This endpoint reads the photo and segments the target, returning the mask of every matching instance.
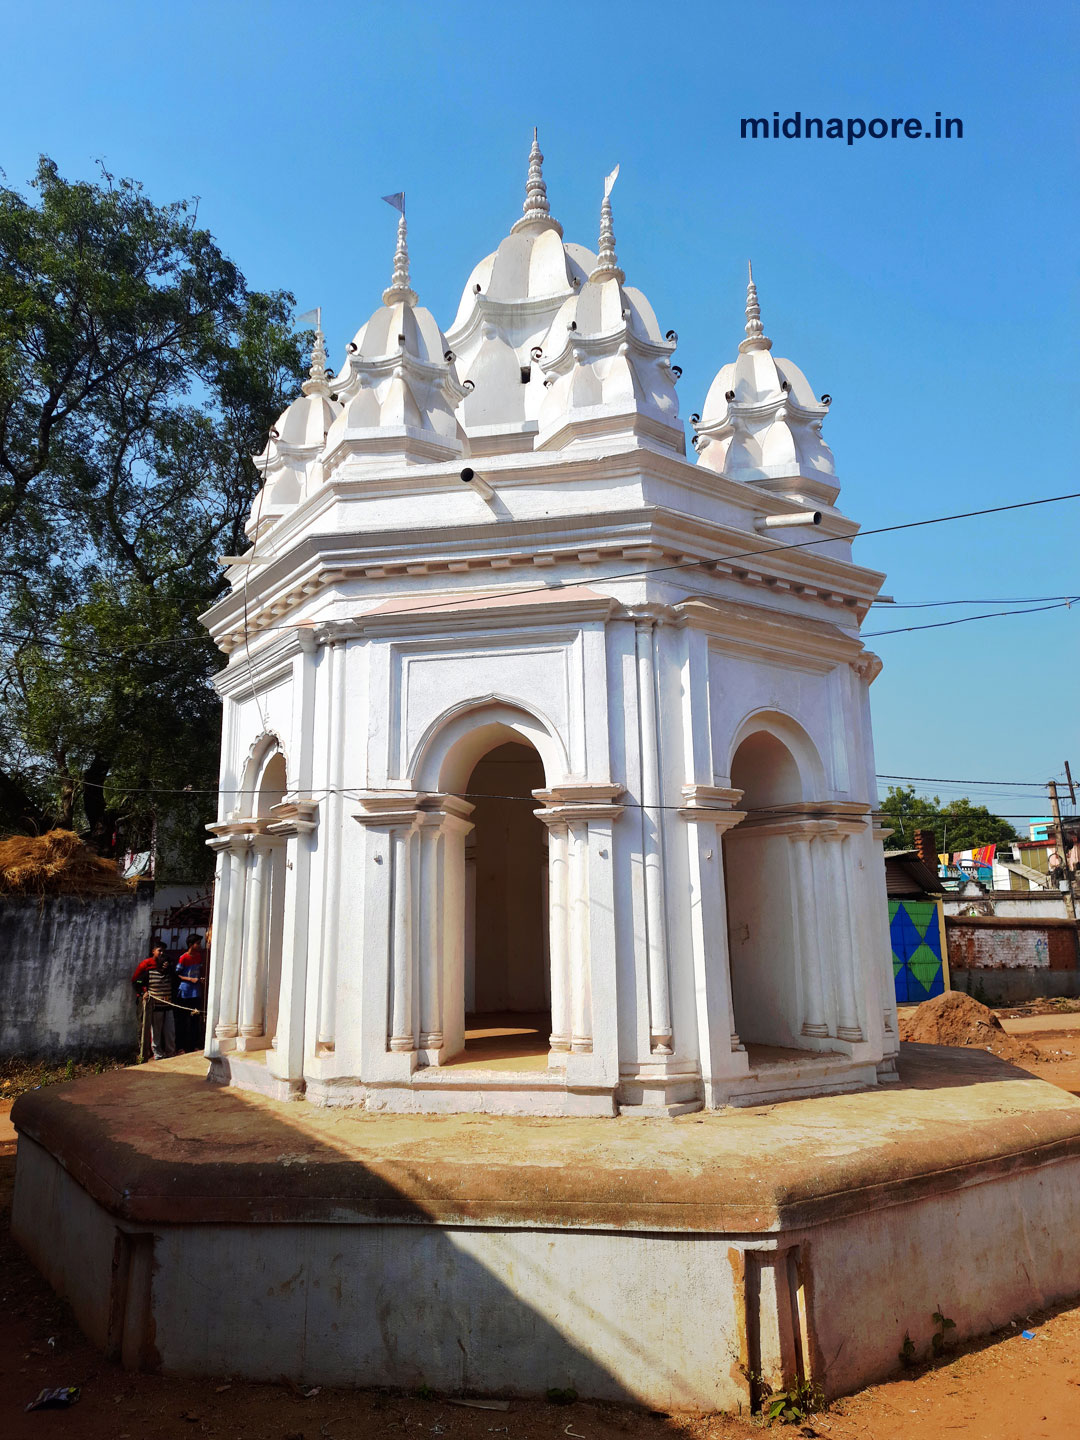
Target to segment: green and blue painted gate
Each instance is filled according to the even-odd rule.
[[[889,901],[889,910],[895,997],[898,1004],[918,1003],[943,993],[947,987],[946,958],[943,954],[943,926],[938,902],[894,899]]]

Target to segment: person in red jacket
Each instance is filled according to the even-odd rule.
[[[188,935],[188,948],[176,961],[176,972],[179,982],[177,994],[178,1003],[186,1008],[176,1012],[178,1050],[184,1052],[202,1049],[204,1041],[203,1023],[204,983],[206,960],[202,947],[202,938],[197,932]]]
[[[175,1055],[175,1011],[172,1007],[174,995],[174,968],[166,957],[164,944],[154,943],[149,957],[140,962],[132,976],[132,983],[139,998],[146,997],[145,1004],[148,1015],[152,1053],[154,1060]]]

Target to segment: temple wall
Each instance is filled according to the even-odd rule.
[[[136,1013],[130,982],[131,974],[148,949],[153,896],[120,895],[86,898],[0,899],[0,996],[0,1056],[58,1060],[89,1053],[134,1051],[137,1041]]]

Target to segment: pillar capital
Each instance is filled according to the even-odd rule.
[[[536,789],[531,794],[545,807],[534,812],[537,818],[550,827],[554,825],[573,821],[616,820],[625,807],[617,802],[617,798],[624,793],[624,785],[604,782],[567,782],[551,789]]]
[[[677,612],[673,607],[659,603],[653,602],[636,605],[632,605],[627,608],[627,616],[633,620],[637,628],[644,631],[669,623],[677,618]]]
[[[318,826],[319,802],[308,799],[291,799],[271,807],[269,817],[264,826],[265,833],[276,837],[285,838],[310,833]]]
[[[422,828],[465,823],[475,807],[459,796],[444,793],[386,789],[359,792],[357,798],[363,808],[353,814],[353,818],[362,825],[389,829],[416,826]]]
[[[683,804],[677,812],[685,820],[714,824],[725,830],[743,821],[747,812],[735,810],[734,806],[742,797],[743,792],[737,789],[697,784],[687,784],[682,787]]]
[[[244,854],[251,846],[256,822],[249,819],[231,819],[227,821],[209,824],[205,827],[210,833],[210,837],[205,843],[216,852],[227,851],[238,854]]]

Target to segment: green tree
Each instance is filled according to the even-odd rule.
[[[100,850],[148,844],[159,821],[175,836],[191,834],[190,864],[203,854],[201,830],[217,775],[217,706],[210,680],[220,661],[197,618],[223,588],[216,556],[245,548],[243,524],[260,481],[250,455],[262,449],[269,425],[297,391],[304,372],[302,337],[292,333],[290,294],[253,292],[184,201],[156,206],[137,183],[103,174],[99,183],[70,182],[43,157],[29,195],[0,186],[0,724],[0,827],[33,831],[55,823],[85,829]]]
[[[913,787],[890,786],[880,809],[892,824],[894,833],[890,842],[894,846],[914,847],[914,831],[927,828],[934,832],[935,848],[938,853],[959,851],[1016,839],[1016,832],[1008,822],[980,805],[974,805],[966,798],[948,801],[943,806],[938,796],[928,797],[918,795]]]

